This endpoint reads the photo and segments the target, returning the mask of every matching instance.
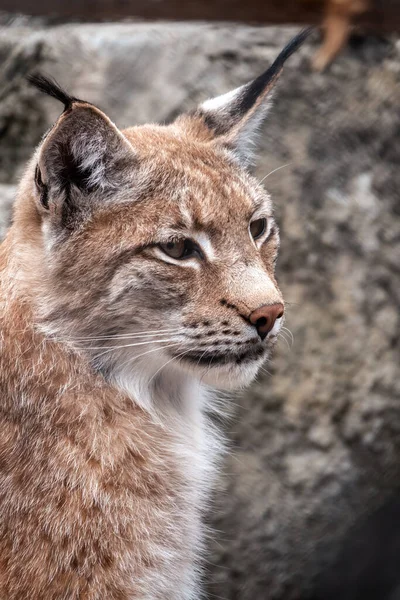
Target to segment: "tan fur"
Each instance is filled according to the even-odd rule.
[[[20,185],[12,227],[0,250],[0,598],[10,600],[186,600],[199,598],[199,573],[204,534],[201,521],[214,475],[214,464],[221,445],[206,412],[217,407],[206,383],[219,387],[236,387],[249,383],[274,345],[280,324],[262,342],[248,317],[258,307],[283,301],[273,274],[279,239],[268,194],[239,164],[232,136],[218,136],[207,124],[205,110],[182,117],[168,127],[152,125],[119,131],[100,110],[74,100],[36,151]],[[205,255],[176,263],[157,245],[172,239],[193,237]],[[260,213],[269,220],[265,239],[256,244],[249,234],[249,222]]]
[[[7,381],[7,389],[2,391],[0,452],[1,476],[0,565],[0,597],[10,599],[70,599],[185,598],[190,596],[194,549],[198,542],[199,498],[201,490],[187,488],[185,452],[190,453],[129,400],[115,392],[78,357],[33,331],[28,302],[16,299],[9,302],[6,315],[11,324],[10,332],[3,317],[1,374]]]

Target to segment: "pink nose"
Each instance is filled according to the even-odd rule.
[[[282,317],[284,312],[284,307],[282,303],[277,303],[270,305],[264,305],[252,312],[249,318],[250,322],[256,327],[258,334],[263,341],[268,334],[272,330],[277,319]]]

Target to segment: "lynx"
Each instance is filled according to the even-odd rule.
[[[284,302],[273,273],[280,239],[268,194],[249,172],[254,134],[266,113],[273,88],[287,58],[301,45],[308,33],[303,31],[284,48],[269,70],[250,83],[204,104],[169,125],[142,125],[121,131],[97,107],[66,94],[55,82],[41,75],[31,76],[32,83],[64,104],[64,111],[38,147],[19,186],[12,227],[0,249],[0,400],[0,598],[10,600],[186,600],[199,598],[204,540],[203,520],[222,443],[209,415],[214,408],[213,389],[237,388],[249,384],[272,349],[283,320]]]

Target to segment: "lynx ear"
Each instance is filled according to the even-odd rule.
[[[95,202],[105,202],[122,185],[125,179],[131,175],[135,160],[133,149],[128,141],[107,116],[94,106],[70,96],[54,82],[40,75],[30,77],[30,82],[39,89],[64,103],[64,111],[43,142],[40,149],[36,172],[36,184],[42,207],[58,215],[63,226],[71,228],[76,220],[77,215],[89,211]]]
[[[251,147],[253,146],[257,130],[267,114],[273,89],[282,71],[285,62],[302,44],[311,32],[311,28],[302,31],[289,42],[269,68],[262,74],[254,80],[228,93],[207,101],[201,105],[195,115],[201,118],[217,140],[222,143],[233,148],[245,164],[251,162]]]

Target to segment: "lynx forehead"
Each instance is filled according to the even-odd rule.
[[[209,387],[232,388],[250,383],[273,347],[284,318],[284,302],[274,274],[280,238],[269,195],[248,171],[254,134],[267,111],[270,93],[286,60],[309,33],[303,31],[285,48],[264,75],[230,93],[211,100],[167,126],[151,125],[119,130],[101,110],[64,92],[56,83],[42,76],[31,77],[35,86],[64,103],[63,113],[38,147],[20,185],[12,228],[0,250],[0,383],[2,407],[0,419],[0,598],[26,598],[108,600],[194,600],[200,596],[198,577],[203,534],[201,515],[206,505],[219,439],[205,409],[217,407]]]

